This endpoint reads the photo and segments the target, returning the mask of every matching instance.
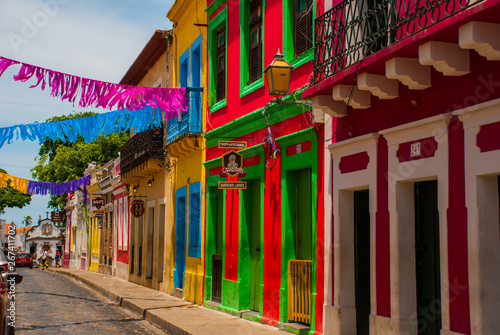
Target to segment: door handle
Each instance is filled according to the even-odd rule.
[[[261,250],[259,247],[255,249],[256,251],[260,252]]]

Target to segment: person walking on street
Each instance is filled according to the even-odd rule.
[[[60,257],[60,254],[59,249],[56,253],[55,258],[55,265],[56,267],[60,267],[59,261]]]
[[[41,262],[43,266],[42,270],[45,270],[45,268],[48,268],[47,259],[47,250],[44,249],[41,257]]]

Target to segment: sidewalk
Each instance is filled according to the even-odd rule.
[[[114,277],[93,272],[58,268],[49,268],[48,271],[73,278],[77,280],[122,306],[129,309],[171,333],[175,335],[217,334],[276,334],[280,331],[275,327],[264,325],[202,307],[181,299],[171,296],[166,293],[151,289]]]

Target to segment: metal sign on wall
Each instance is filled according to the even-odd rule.
[[[92,207],[99,209],[104,206],[105,206],[105,199],[103,198],[95,198],[91,200]]]
[[[62,222],[63,220],[63,216],[61,211],[52,211],[51,214],[51,221],[54,222]]]
[[[244,149],[247,147],[247,143],[243,141],[219,141],[218,144],[218,148],[223,149]]]
[[[140,200],[133,200],[130,206],[130,212],[133,216],[137,218],[141,217],[144,213],[145,210],[144,201]]]
[[[246,189],[247,187],[247,182],[218,182],[218,189]]]

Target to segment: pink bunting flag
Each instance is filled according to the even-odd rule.
[[[165,114],[165,120],[175,117],[180,113],[188,112],[188,101],[186,88],[164,88],[142,87],[105,82],[71,75],[8,59],[0,56],[0,78],[11,65],[22,64],[18,74],[12,78],[16,81],[26,82],[35,76],[37,82],[28,88],[32,88],[40,86],[43,91],[49,85],[51,97],[59,97],[63,101],[67,100],[73,104],[77,102],[79,107],[99,107],[110,109],[115,106],[119,109],[127,109],[133,111],[139,110],[148,105],[160,108]]]

